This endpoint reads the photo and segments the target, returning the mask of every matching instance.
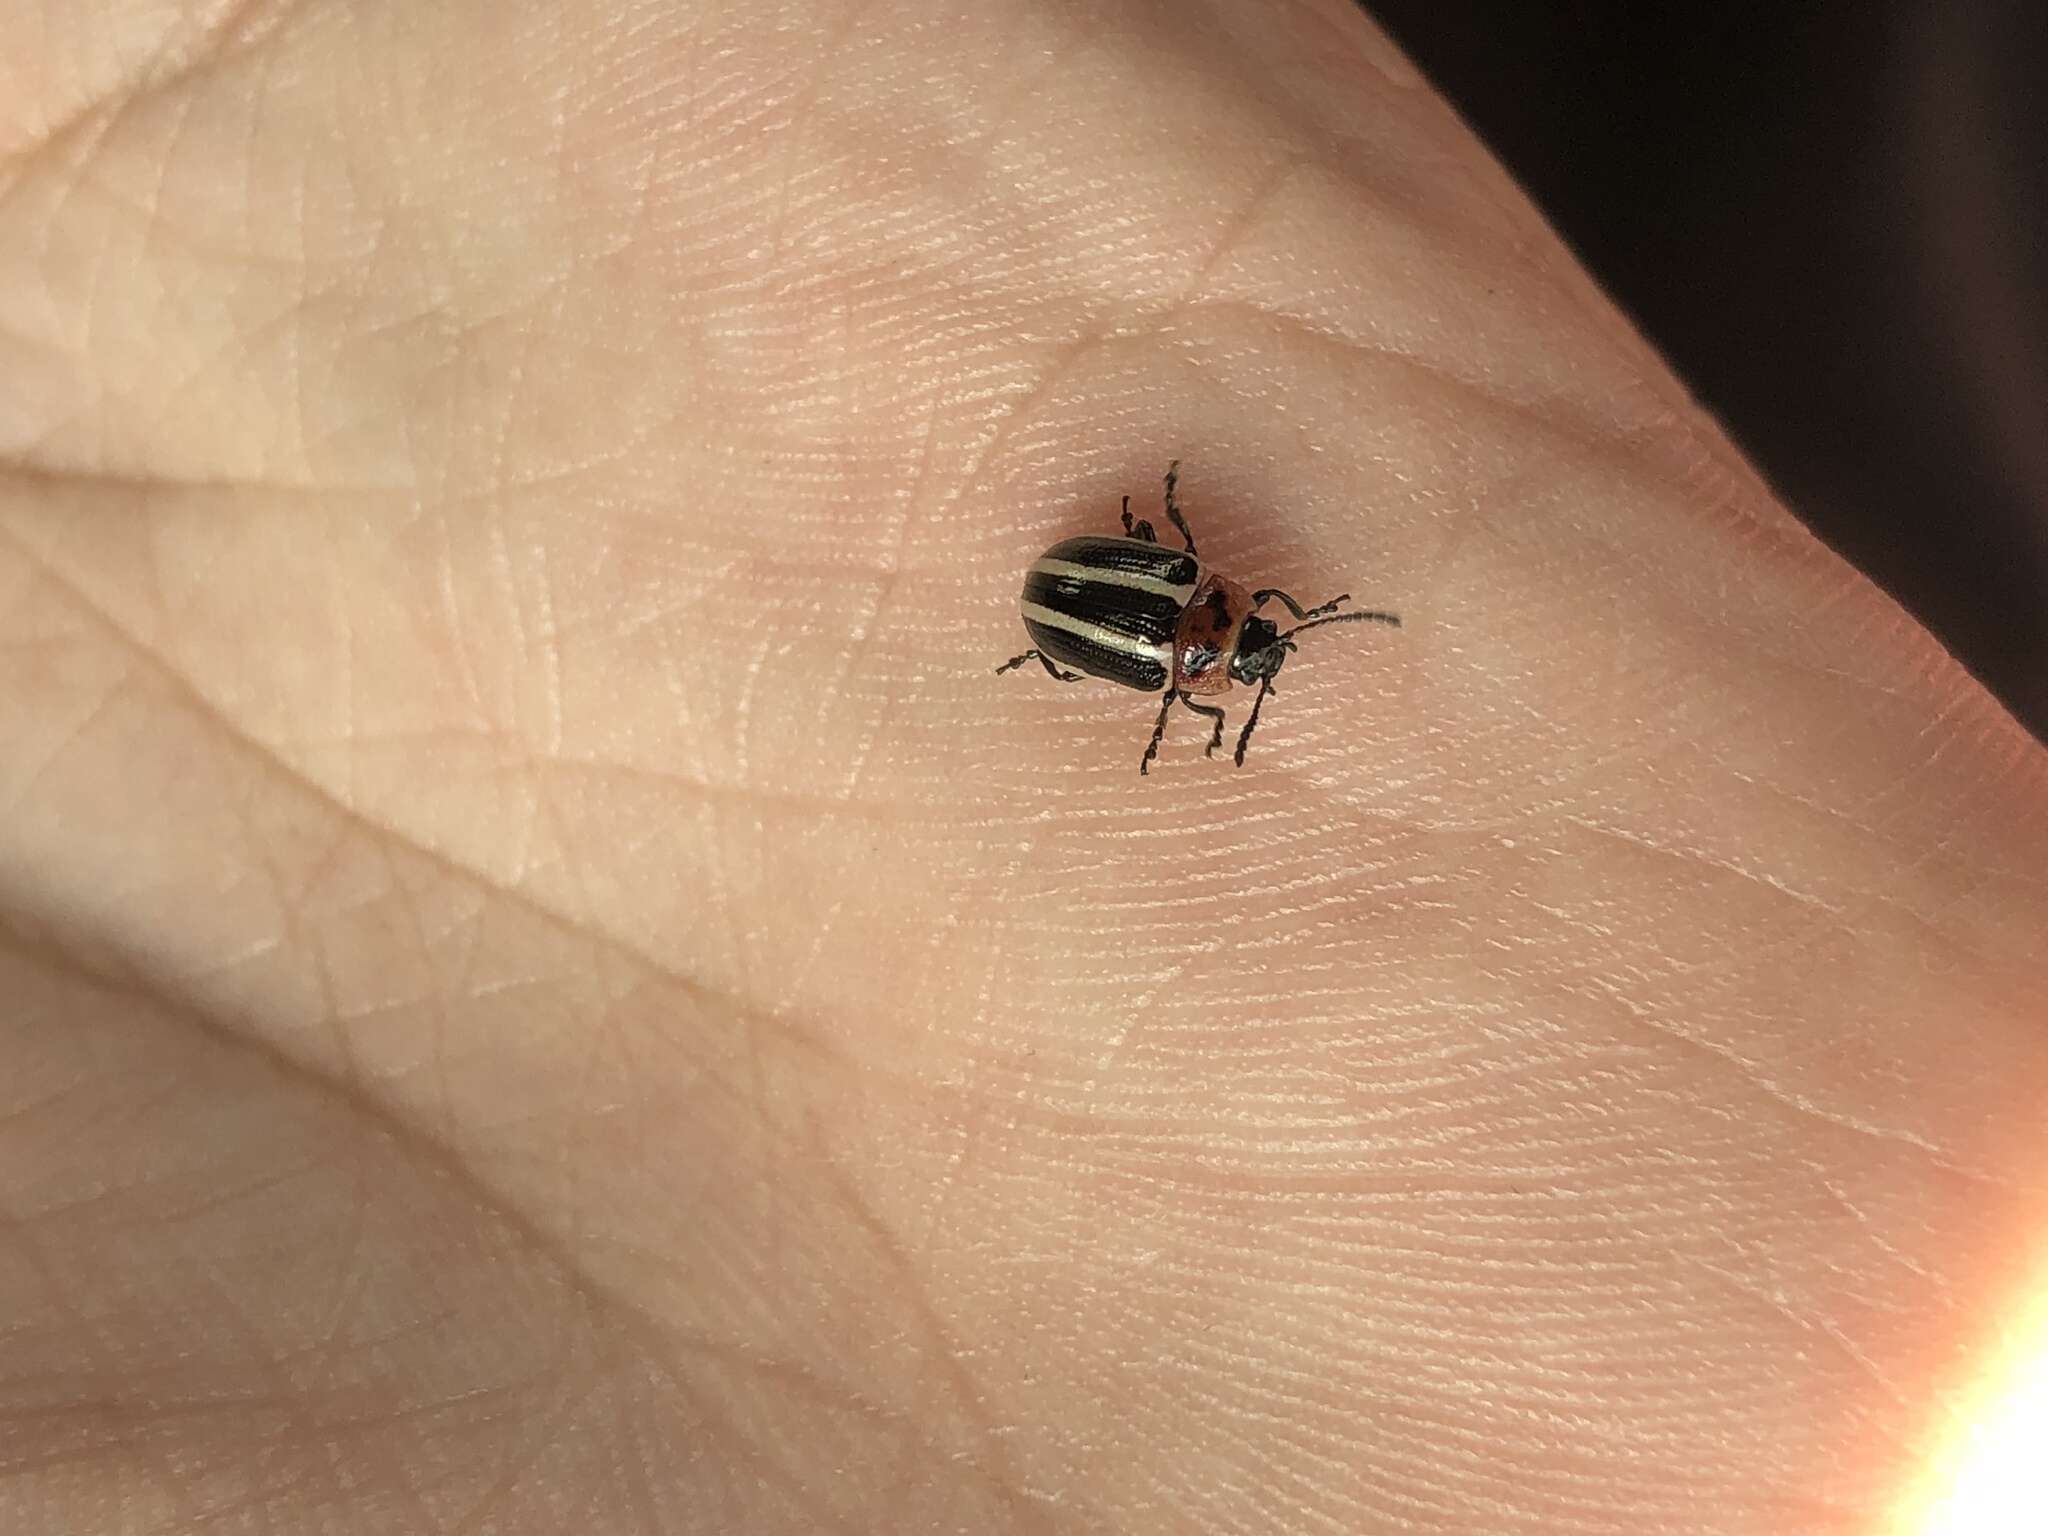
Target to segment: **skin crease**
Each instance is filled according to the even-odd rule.
[[[1997,1364],[2002,1324],[2048,1275],[2048,823],[2044,755],[1924,634],[1779,508],[1448,111],[1368,23],[1335,1],[1094,4],[98,3],[0,6],[0,1530],[114,1532],[1871,1532],[1907,1528],[1913,1485]],[[1135,774],[1152,708],[1135,694],[990,671],[1026,644],[1014,605],[1023,567],[1058,537],[1111,530],[1122,492],[1150,517],[1170,457],[1205,558],[1238,580],[1399,610],[1406,624],[1304,636],[1240,772],[1200,756],[1206,722],[1177,715],[1150,780]]]

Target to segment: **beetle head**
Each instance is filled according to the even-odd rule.
[[[1274,623],[1254,615],[1245,621],[1229,669],[1231,679],[1250,686],[1269,681],[1278,671],[1293,648],[1292,642],[1280,638]]]
[[[1329,624],[1356,622],[1378,622],[1399,627],[1400,619],[1392,614],[1374,611],[1356,611],[1312,617],[1282,634],[1267,620],[1254,616],[1246,620],[1230,670],[1233,680],[1258,686],[1258,692],[1249,717],[1236,745],[1235,762],[1240,767],[1265,698],[1274,691],[1273,678],[1298,647],[1294,635]]]

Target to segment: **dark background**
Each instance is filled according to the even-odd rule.
[[[2048,740],[2048,5],[2011,0],[1871,0],[1671,7],[1586,0],[1372,0],[1368,8],[1464,114],[1597,276],[1814,531],[1913,610],[2041,739]]]

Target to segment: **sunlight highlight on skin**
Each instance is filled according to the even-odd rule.
[[[1963,1414],[1917,1511],[1899,1525],[1900,1536],[2036,1536],[2048,1528],[2048,1284],[2041,1286],[2032,1312],[2009,1335],[2011,1349],[1986,1385],[1981,1405]]]

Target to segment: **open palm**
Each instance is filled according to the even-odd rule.
[[[1780,511],[1427,89],[1343,4],[753,6],[94,2],[1,10],[0,484],[0,1529],[120,1531],[1774,1532],[1875,1529],[1926,1461],[2028,1261],[2048,1167],[2043,756],[1925,637]],[[1040,549],[1156,503],[1171,458],[1206,561],[1246,583],[1399,610],[1404,628],[1331,630],[1290,664],[1242,770],[1182,716],[1142,780],[1147,699],[992,668],[1024,647],[1017,583]]]

